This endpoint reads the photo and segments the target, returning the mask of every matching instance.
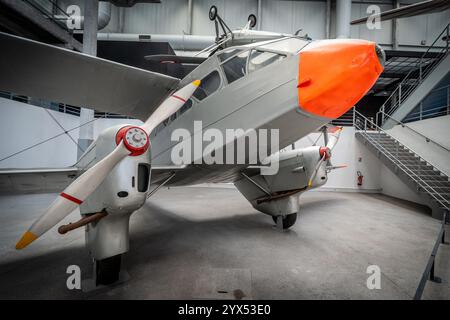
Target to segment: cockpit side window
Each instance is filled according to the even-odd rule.
[[[231,83],[241,78],[246,75],[246,70],[247,58],[249,54],[249,51],[244,51],[246,52],[241,53],[229,60],[223,64],[222,65],[223,70],[227,79],[228,83]]]
[[[217,55],[218,59],[222,62],[226,60],[230,57],[239,52],[240,51],[242,51],[239,49],[231,49],[222,52]]]
[[[220,76],[218,71],[213,71],[201,80],[201,84],[196,90],[193,95],[194,95],[194,97],[201,101],[219,89],[221,82]]]
[[[258,50],[252,50],[251,54],[250,55],[248,66],[248,72],[250,73],[265,67],[273,63],[281,60],[285,58],[286,56],[281,54],[270,52]]]

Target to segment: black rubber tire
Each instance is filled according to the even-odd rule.
[[[247,20],[247,21],[251,21],[250,27],[253,28],[255,27],[257,23],[257,19],[255,15],[254,14],[250,14]]]
[[[122,254],[96,261],[96,285],[109,285],[119,280],[119,276],[121,265],[121,255]]]
[[[293,214],[286,215],[283,219],[282,224],[283,222],[283,229],[287,229],[293,226],[295,223],[297,219],[297,213],[293,213]],[[277,216],[272,216],[272,218],[276,225],[277,221]]]
[[[212,6],[211,7],[209,11],[209,18],[212,22],[213,21],[216,19],[218,11],[216,6],[214,5]]]

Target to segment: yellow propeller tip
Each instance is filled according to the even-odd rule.
[[[22,249],[29,245],[32,242],[38,238],[36,235],[29,231],[28,231],[24,233],[22,237],[17,243],[15,247],[18,250]]]
[[[193,85],[197,86],[196,87],[200,86],[201,82],[200,80],[195,80],[194,82],[193,80]]]
[[[311,187],[312,185],[312,181],[309,181],[308,183],[308,187]]]

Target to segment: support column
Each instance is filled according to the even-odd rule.
[[[350,32],[351,12],[351,6],[352,4],[351,0],[337,0],[336,3],[336,38],[350,38]]]
[[[124,33],[125,25],[125,8],[123,7],[119,7],[118,10],[119,19],[118,20],[118,33]]]
[[[261,30],[262,16],[262,0],[258,0],[257,5],[257,29],[260,30]]]
[[[188,0],[188,4],[187,29],[187,34],[192,35],[192,30],[193,12],[193,0]]]
[[[330,39],[331,35],[331,0],[327,0],[326,5],[326,13],[325,32],[325,37],[326,39]]]
[[[96,56],[97,52],[97,43],[98,21],[98,15],[99,5],[98,0],[84,0],[84,19],[83,42],[83,53]],[[81,158],[82,152],[81,150],[86,150],[89,145],[93,142],[94,132],[94,110],[85,108],[81,108],[80,117],[80,125],[91,121],[90,123],[80,127],[79,134],[78,144],[80,147],[77,154],[77,159]]]

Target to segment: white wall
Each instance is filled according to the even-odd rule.
[[[423,158],[431,163],[448,176],[450,176],[450,153],[444,149],[431,142],[425,142],[427,141],[407,128],[398,125],[386,131],[399,140],[403,144],[412,150]],[[449,137],[450,121],[450,115],[405,124],[409,127],[423,134],[433,140],[439,143],[450,150],[450,141]]]
[[[0,98],[0,160],[25,148],[64,132],[52,118],[48,113],[49,112],[57,119],[66,130],[78,127],[80,123],[79,117],[50,110],[2,98]],[[77,154],[77,146],[65,133],[57,138],[14,156],[6,160],[0,161],[0,168],[16,168],[61,167],[70,166],[75,163]],[[94,135],[95,137],[103,130],[112,125],[123,123],[139,124],[143,123],[137,120],[121,119],[99,119],[94,122]],[[78,128],[70,132],[70,135],[76,142],[78,138]]]
[[[380,181],[381,193],[397,198],[406,200],[417,203],[426,205],[426,202],[421,198],[408,186],[397,176],[387,167],[382,163],[380,163]]]

